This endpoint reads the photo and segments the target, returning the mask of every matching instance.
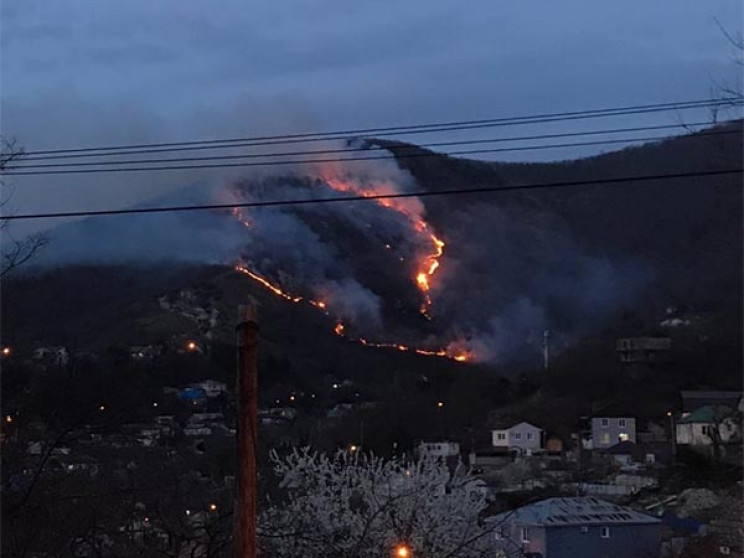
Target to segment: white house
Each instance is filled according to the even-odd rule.
[[[682,418],[677,421],[675,427],[677,445],[712,446],[716,437],[720,443],[728,443],[735,440],[740,434],[740,427],[731,408],[720,406],[704,406],[691,413],[685,413]]]
[[[538,427],[526,422],[522,422],[503,430],[492,430],[492,445],[495,447],[505,447],[511,450],[518,450],[522,453],[528,455],[543,448],[543,435],[544,431]]]
[[[460,443],[447,441],[429,442],[421,441],[417,449],[420,457],[428,456],[440,458],[446,458],[460,455]]]
[[[604,417],[592,417],[591,421],[592,441],[592,449],[607,449],[621,442],[636,442],[636,422],[634,417],[612,417],[606,416]]]

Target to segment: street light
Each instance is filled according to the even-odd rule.
[[[193,352],[197,350],[198,346],[196,342],[192,341],[189,341],[186,346],[186,347],[189,352]]]
[[[394,555],[398,558],[410,558],[411,554],[410,548],[405,544],[400,544],[395,548]]]
[[[215,503],[211,503],[209,506],[210,511],[214,512],[215,511],[217,510],[217,505]]]
[[[437,403],[437,407],[440,409],[444,407],[444,402],[440,401],[438,402]]]
[[[11,356],[12,350],[11,348],[6,346],[7,347],[3,347],[2,351],[2,355],[5,357]]]

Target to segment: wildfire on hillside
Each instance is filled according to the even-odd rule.
[[[431,251],[420,257],[415,267],[414,280],[424,299],[420,309],[421,314],[430,319],[430,310],[432,303],[430,292],[431,288],[431,278],[440,266],[439,258],[444,254],[445,242],[431,232],[429,224],[419,216],[417,212],[413,210],[409,199],[391,198],[393,199],[379,198],[374,201],[384,207],[392,210],[405,216],[411,225],[413,232],[421,239],[423,244],[431,245]],[[395,193],[397,191],[390,185],[386,184],[378,185],[374,188],[361,186],[352,182],[342,180],[335,178],[323,177],[324,181],[333,189],[339,192],[353,193],[365,197]],[[390,248],[389,243],[385,248]]]
[[[435,234],[430,225],[423,217],[423,208],[418,200],[407,198],[377,198],[375,203],[404,217],[419,253],[415,259],[412,280],[423,298],[419,311],[428,320],[432,319],[430,311],[433,304],[431,293],[433,276],[441,266],[440,259],[444,253],[445,242]],[[353,337],[341,321],[337,321],[334,328],[335,334],[368,347],[391,349],[427,356],[445,358],[460,362],[470,361],[475,357],[470,352],[452,344],[446,348],[427,349],[399,343],[370,341],[364,337]],[[333,300],[315,300],[285,291],[281,286],[241,264],[234,269],[246,275],[275,295],[294,303],[304,302],[330,316],[340,317],[333,313]],[[321,178],[333,190],[366,197],[398,193],[395,184],[380,181],[372,186],[356,182],[327,176],[322,171]],[[253,224],[238,207],[231,212],[244,226],[251,228]],[[386,249],[392,250],[391,244],[385,244]],[[405,260],[401,257],[396,256],[401,261]]]
[[[403,352],[412,352],[420,355],[446,358],[460,362],[472,361],[472,355],[465,350],[439,349],[425,349],[403,344],[370,341],[360,336],[356,341],[362,345],[368,347],[394,349]],[[313,307],[319,309],[328,315],[326,310],[328,306],[325,302],[306,299],[304,297],[290,294],[261,276],[241,265],[235,266],[235,270],[247,276],[277,296],[294,303],[299,303],[305,300]],[[347,338],[346,329],[343,323],[339,321],[334,328],[334,333],[341,337]]]

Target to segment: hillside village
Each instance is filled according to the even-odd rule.
[[[731,521],[732,513],[741,514],[742,392],[730,389],[680,389],[663,406],[625,404],[622,400],[540,411],[551,368],[516,381],[494,380],[512,396],[484,407],[476,423],[464,423],[453,398],[435,385],[442,381],[421,362],[413,373],[392,376],[393,397],[378,385],[332,371],[293,386],[292,374],[266,384],[258,411],[261,467],[270,477],[269,450],[284,452],[303,446],[360,455],[370,452],[396,459],[432,459],[446,464],[454,479],[467,470],[487,505],[481,520],[494,525],[494,556],[510,556],[515,549],[526,555],[593,557],[609,544],[622,556],[742,556],[740,523]],[[6,382],[2,438],[4,450],[3,487],[5,503],[21,505],[29,495],[50,508],[49,531],[24,533],[17,523],[19,545],[38,549],[61,537],[65,516],[85,515],[94,494],[142,489],[148,493],[138,496],[136,490],[113,505],[93,504],[97,517],[137,543],[160,549],[188,548],[199,556],[209,556],[208,548],[226,536],[234,475],[235,385],[221,358],[214,334],[221,311],[196,309],[161,296],[156,304],[161,312],[185,314],[194,325],[164,342],[76,352],[68,346],[4,346],[2,353]],[[620,337],[604,347],[630,385],[642,386],[675,360],[673,336]],[[409,427],[384,426],[393,406],[406,406],[410,388],[424,394],[422,400],[412,401],[413,414],[399,414],[397,420],[415,419]],[[687,318],[667,317],[667,331],[676,331]],[[178,531],[169,515],[176,507],[184,514]],[[564,525],[560,544],[551,534],[556,525]],[[98,538],[92,546],[114,544],[111,538]],[[174,300],[193,300],[193,294],[181,295]],[[265,484],[266,497],[274,489]],[[105,374],[93,381],[92,373]]]

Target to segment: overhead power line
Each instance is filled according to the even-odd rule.
[[[743,168],[668,174],[660,174],[585,180],[527,184],[507,186],[408,192],[391,194],[345,196],[328,198],[304,198],[285,200],[274,200],[224,204],[208,204],[184,206],[173,206],[121,209],[18,214],[2,216],[2,220],[21,220],[80,217],[126,215],[213,210],[226,210],[236,208],[254,208],[371,201],[383,199],[461,195],[483,193],[498,193],[511,191],[562,188],[601,185],[618,185],[637,182],[667,180],[685,178],[720,176],[742,173]]]
[[[68,163],[12,164],[5,167],[4,172],[8,174],[29,169],[62,168],[80,168],[85,167],[130,165],[246,159],[259,159],[291,156],[328,155],[345,153],[381,151],[387,149],[379,146],[270,153],[250,153],[226,155],[215,155],[199,157],[190,157],[89,161]],[[543,139],[611,134],[677,128],[701,125],[706,123],[697,123],[688,125],[676,124],[623,128],[514,137],[451,141],[414,145],[405,145],[395,148],[399,151],[412,150],[424,148],[495,143],[502,143],[512,141],[527,141]],[[578,143],[527,146],[489,150],[489,152],[514,151],[609,144],[616,143],[630,143],[640,141],[651,141],[684,137],[697,137],[701,136],[742,133],[738,130],[711,130],[697,132],[680,136],[667,136],[624,138]]]
[[[467,155],[579,147],[664,140],[671,139],[678,136],[653,136],[597,141],[500,148],[462,150],[445,153],[426,152],[420,153],[376,155],[366,156],[318,158],[245,162],[207,163],[188,165],[183,164],[177,165],[111,168],[56,168],[48,170],[15,170],[18,166],[2,172],[3,175],[14,176],[39,176],[77,174],[92,174],[141,172],[196,170],[227,168],[260,167],[326,163],[372,161],[407,159],[461,155]],[[683,137],[694,138],[713,135],[725,135],[741,133],[737,130],[718,130]],[[244,158],[239,156],[224,156],[216,159],[221,159]]]
[[[272,135],[174,142],[116,145],[29,151],[25,155],[53,155],[90,153],[94,152],[98,155],[112,155],[123,150],[144,149],[149,151],[154,149],[199,148],[214,146],[224,146],[241,143],[245,146],[272,145],[359,138],[372,135],[376,137],[440,132],[513,125],[532,124],[570,120],[681,110],[698,109],[718,106],[739,105],[744,101],[744,97],[729,97],[720,99],[709,99],[650,104],[588,110],[474,120],[468,120],[400,126],[350,129],[330,132]]]

